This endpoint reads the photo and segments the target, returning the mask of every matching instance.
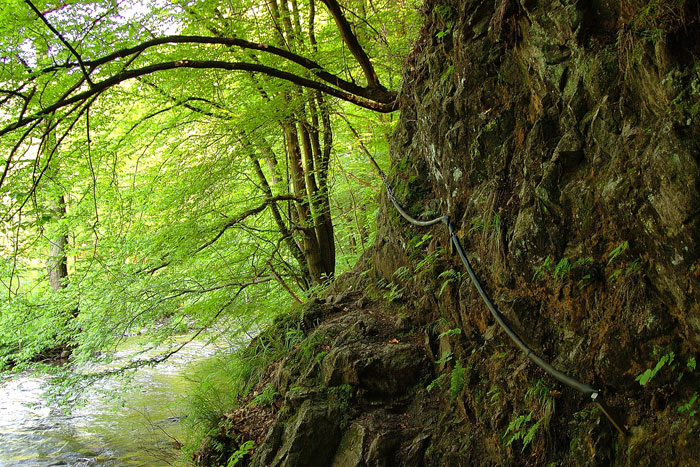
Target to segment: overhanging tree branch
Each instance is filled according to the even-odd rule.
[[[186,44],[221,45],[229,47],[237,47],[243,49],[260,51],[283,58],[306,69],[318,78],[349,93],[369,99],[387,103],[392,102],[396,97],[396,93],[388,91],[380,85],[366,55],[356,40],[354,42],[362,55],[366,58],[367,64],[362,65],[364,70],[368,65],[374,74],[374,80],[368,89],[345,80],[325,70],[319,63],[315,61],[281,48],[266,44],[257,43],[237,38],[216,37],[192,35],[172,35],[153,39],[134,46],[118,50],[93,60],[89,60],[82,62],[85,66],[95,69],[120,58],[124,58],[141,53],[151,48],[168,44]],[[75,67],[76,63],[69,62],[61,65],[56,65],[43,69],[38,73],[47,73],[62,69]],[[353,35],[350,29],[349,34]]]
[[[239,62],[183,60],[155,64],[132,70],[126,70],[102,81],[95,83],[90,89],[58,101],[46,107],[41,111],[27,117],[21,118],[16,122],[0,130],[0,136],[20,128],[62,108],[75,103],[80,102],[97,95],[108,89],[128,80],[155,73],[180,68],[203,69],[221,69],[229,71],[245,71],[261,73],[286,81],[299,86],[317,90],[367,109],[380,112],[391,112],[397,109],[395,101],[388,102],[372,101],[351,93],[300,76],[263,65]]]
[[[70,133],[75,125],[89,107],[99,95],[98,93],[90,96],[86,104],[82,101],[78,103],[66,114],[70,115],[78,109],[78,113],[51,151],[49,153],[44,166],[41,170],[38,177],[33,181],[31,189],[25,197],[19,208],[5,216],[7,219],[11,218],[14,214],[21,211],[34,194],[39,184],[49,167],[52,159],[58,147]],[[44,134],[43,139],[47,136],[48,131],[53,131],[58,126],[59,122],[55,121]],[[8,158],[1,182],[3,181],[9,169],[10,159]],[[38,163],[40,159],[36,158],[34,162]],[[25,137],[30,133],[27,131],[24,136]],[[40,122],[35,122],[34,126]],[[18,149],[19,143],[16,147]]]
[[[11,167],[14,154],[18,151],[22,144],[26,139],[29,135],[40,122],[37,121],[32,124],[22,135],[14,146],[10,152],[6,161],[4,169],[2,175],[0,175],[0,186],[1,188],[9,172]]]
[[[211,291],[230,287],[238,287],[236,293],[220,307],[218,311],[210,318],[206,324],[198,329],[190,338],[173,349],[159,356],[147,359],[140,359],[132,361],[124,366],[91,374],[81,375],[82,380],[88,384],[97,381],[102,378],[122,374],[126,371],[143,367],[149,365],[154,365],[163,362],[181,350],[187,345],[195,340],[198,336],[212,325],[221,315],[236,299],[243,291],[249,287],[268,282],[273,278],[268,277],[258,278],[257,277],[247,282],[226,284],[222,287],[212,288]],[[132,326],[135,321],[135,317],[132,317],[125,327],[122,335],[126,335],[126,331]],[[147,310],[143,310],[135,316],[140,316],[154,307],[150,306]],[[192,292],[202,292],[201,290],[196,290]]]
[[[272,265],[270,261],[267,261],[267,265],[273,275],[280,285],[299,303],[303,304],[303,302],[294,292],[289,286],[277,272]]]
[[[233,227],[249,217],[258,214],[264,210],[269,206],[277,202],[287,200],[297,200],[298,198],[293,195],[280,195],[272,198],[265,199],[261,204],[242,213],[230,219],[220,228],[218,233],[210,240],[201,245],[190,254],[192,255],[196,255],[213,244],[220,239],[227,230]],[[170,265],[173,260],[166,260],[154,267],[146,269],[141,269],[135,272],[140,273],[144,272],[151,274]]]
[[[214,113],[189,104],[187,102],[203,102],[222,111],[228,111],[225,108],[208,99],[200,97],[189,97],[185,99],[178,100],[171,96],[164,90],[155,84],[143,79],[138,80],[155,90],[160,95],[171,101],[175,102],[175,106],[182,106],[187,109],[210,117],[227,120],[231,120],[232,116],[227,116]]]
[[[30,98],[17,90],[10,90],[0,89],[0,94],[4,94],[8,96],[1,100],[0,101],[0,105],[5,105],[10,99],[15,98],[20,98],[23,102],[27,102]],[[25,86],[23,85],[17,89],[20,89]]]
[[[230,219],[227,223],[223,225],[218,234],[213,238],[198,248],[194,253],[195,254],[200,252],[217,241],[228,229],[238,224],[247,218],[261,212],[269,205],[276,202],[286,200],[295,200],[298,198],[293,195],[280,195],[265,200],[258,206],[242,213],[234,218]]]

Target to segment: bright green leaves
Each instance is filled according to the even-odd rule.
[[[511,420],[503,436],[504,443],[507,447],[519,439],[522,443],[522,452],[535,440],[537,433],[543,429],[547,432],[554,410],[555,404],[551,389],[546,386],[542,380],[538,380],[533,386],[526,391],[525,398],[525,402],[529,404],[530,408],[529,412],[521,414]]]
[[[241,62],[264,65],[314,81],[323,70],[346,80],[362,82],[362,73],[323,3],[302,1],[273,17],[263,1],[102,1],[34,2],[75,53],[22,2],[1,1],[4,22],[0,22],[2,53],[0,99],[5,99],[0,117],[0,170],[9,173],[0,188],[4,255],[0,278],[13,289],[0,317],[0,347],[6,350],[5,360],[27,361],[70,337],[77,359],[88,359],[110,347],[124,335],[145,332],[154,346],[166,342],[173,333],[213,326],[231,330],[252,326],[287,307],[293,294],[303,296],[309,285],[293,248],[304,244],[302,224],[296,217],[297,203],[287,199],[270,202],[252,160],[256,160],[273,196],[291,197],[289,146],[282,125],[306,130],[322,150],[308,165],[307,177],[326,183],[339,269],[350,268],[373,240],[378,182],[366,160],[365,150],[380,158],[388,152],[386,138],[395,122],[273,77],[239,71],[175,68],[134,77],[123,73],[182,60]],[[350,1],[343,4],[361,43],[377,68],[378,77],[391,88],[398,86],[404,53],[416,29],[417,10],[389,4]],[[173,33],[242,39],[273,45],[317,63],[309,68],[267,51],[207,43],[162,43],[130,52],[114,53],[160,36]],[[69,286],[59,294],[47,294],[46,262],[50,238],[67,233]],[[57,217],[51,207],[57,196],[65,197],[66,213]],[[97,88],[86,83],[75,54],[80,56]],[[23,316],[32,316],[37,326],[21,326]],[[51,137],[56,151],[42,150]],[[306,223],[319,219],[317,206]],[[312,202],[324,193],[308,191]]]
[[[656,375],[664,366],[669,365],[673,362],[675,356],[674,352],[670,352],[662,356],[656,364],[654,368],[645,370],[642,374],[638,375],[635,379],[640,385],[645,386],[650,380],[656,376]]]

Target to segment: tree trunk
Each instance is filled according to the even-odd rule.
[[[328,167],[323,165],[317,127],[309,125],[306,120],[306,116],[302,114],[303,118],[299,127],[299,131],[302,137],[303,165],[305,176],[305,180],[309,194],[312,210],[314,231],[320,252],[325,276],[329,278],[333,277],[335,268],[335,245],[333,235],[333,229],[326,182]],[[311,112],[315,113],[315,108],[311,105]]]
[[[49,258],[47,262],[47,270],[50,284],[53,290],[57,291],[67,286],[68,276],[67,263],[67,259],[65,250],[68,243],[68,238],[67,233],[63,232],[58,234],[55,238],[49,240],[50,244],[49,253]],[[65,216],[66,212],[65,198],[61,194],[57,201],[56,212],[59,220]]]
[[[275,221],[279,230],[285,241],[292,255],[297,262],[302,276],[298,280],[300,286],[304,289],[308,289],[311,282],[309,272],[305,258],[300,248],[293,238],[292,235],[284,221],[276,203],[271,203],[270,207]],[[263,190],[267,199],[273,199],[273,194],[270,185],[261,168],[258,160],[251,156],[251,160],[255,171],[261,184]]]
[[[299,140],[296,128],[293,124],[285,124],[285,137],[287,141],[289,162],[288,161],[294,193],[300,200],[295,204],[298,223],[298,228],[301,232],[303,240],[302,247],[312,280],[316,284],[322,283],[328,275],[323,259],[323,251],[319,246],[314,227],[314,220],[311,214]]]

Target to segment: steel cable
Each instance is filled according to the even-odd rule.
[[[466,256],[453,224],[448,216],[441,216],[430,220],[422,221],[414,218],[407,213],[395,198],[385,174],[378,166],[375,161],[371,159],[382,179],[389,199],[401,216],[413,225],[424,227],[442,223],[447,227],[450,237],[450,244],[452,251],[456,250],[462,261],[474,285],[494,318],[511,339],[525,354],[530,360],[560,382],[573,388],[591,398],[620,433],[625,435],[626,431],[621,423],[610,413],[610,409],[598,398],[600,392],[591,386],[581,382],[557,369],[533,352],[514,330],[510,328],[484,290],[479,281]]]

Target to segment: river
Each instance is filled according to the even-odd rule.
[[[116,399],[115,392],[123,382],[116,378],[99,381],[85,396],[86,404],[67,413],[63,409],[45,401],[43,394],[47,376],[27,374],[16,375],[0,382],[0,467],[99,466],[146,466],[160,467],[171,465],[177,458],[178,452],[174,445],[182,441],[182,430],[179,420],[181,407],[180,398],[189,390],[191,383],[184,377],[212,356],[217,349],[211,344],[192,342],[160,365],[139,369],[128,384],[129,389]],[[116,358],[124,358],[135,349],[128,343],[117,352]]]

